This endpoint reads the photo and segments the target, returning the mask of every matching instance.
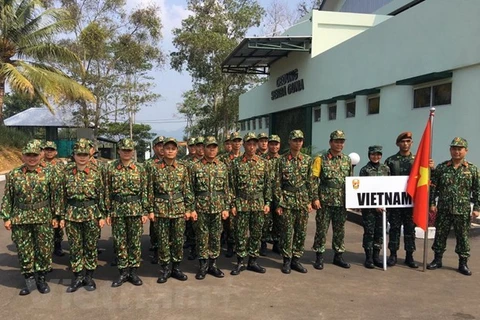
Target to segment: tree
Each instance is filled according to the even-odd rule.
[[[302,17],[310,13],[312,10],[320,8],[323,2],[323,0],[310,0],[308,1],[301,1],[297,6],[297,11],[300,17]]]
[[[3,112],[5,119],[30,108],[34,107],[36,108],[44,106],[40,100],[36,97],[31,98],[27,95],[22,93],[16,92],[10,92],[5,94],[4,101],[4,108]]]
[[[34,96],[39,99],[53,112],[53,103],[58,103],[64,99],[94,101],[94,97],[89,90],[72,79],[59,68],[55,67],[54,64],[66,64],[75,65],[82,72],[78,57],[66,48],[55,44],[53,40],[55,36],[70,29],[72,21],[67,11],[55,8],[46,8],[43,1],[38,0],[0,0],[0,124],[3,125],[4,116],[3,109],[6,84],[14,91],[24,94],[33,100]]]
[[[266,13],[262,25],[262,33],[267,36],[277,36],[281,34],[294,24],[299,18],[299,12],[294,10],[289,7],[289,2],[286,0],[272,0],[266,9]]]

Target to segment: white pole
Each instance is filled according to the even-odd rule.
[[[387,239],[386,228],[387,228],[386,209],[382,209],[383,230],[383,270],[386,271],[387,269]]]

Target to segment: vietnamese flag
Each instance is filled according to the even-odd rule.
[[[409,177],[406,191],[412,198],[414,206],[413,211],[413,221],[417,226],[426,231],[428,227],[428,216],[429,194],[429,188],[430,174],[429,165],[431,145],[431,117],[433,117],[433,112],[431,112],[424,132],[419,145]]]

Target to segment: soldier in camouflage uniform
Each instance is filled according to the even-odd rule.
[[[267,133],[259,133],[257,139],[258,137],[258,140],[256,154],[261,156],[267,154],[268,152],[268,144],[269,138]]]
[[[312,161],[311,157],[300,152],[304,141],[304,133],[300,130],[292,130],[289,135],[289,141],[290,151],[280,157],[276,171],[276,182],[274,198],[278,206],[275,212],[283,218],[282,224],[283,228],[281,244],[281,248],[283,260],[282,272],[286,274],[290,273],[292,269],[305,274],[307,271],[298,260],[303,256],[309,212],[311,211],[313,201],[318,200],[318,185],[312,174]]]
[[[480,180],[478,167],[464,159],[468,151],[468,143],[464,138],[455,137],[450,145],[450,149],[451,159],[438,165],[432,174],[430,194],[430,211],[437,213],[435,224],[436,228],[435,239],[432,248],[435,254],[434,260],[426,267],[431,270],[442,268],[442,260],[446,247],[447,238],[453,224],[456,237],[456,244],[455,251],[459,257],[459,263],[458,270],[461,274],[469,276],[472,274],[467,264],[468,259],[470,255],[470,247],[468,238],[470,226],[470,213],[471,207],[470,202],[473,202],[473,215],[478,218],[480,209]],[[438,205],[435,201],[438,196]]]
[[[385,209],[381,208],[377,208],[373,209],[362,209],[362,215],[364,231],[363,240],[363,246],[366,255],[366,259],[364,265],[367,268],[371,269],[376,266],[382,268],[383,264],[379,256],[383,241],[383,222],[381,213]],[[382,146],[375,145],[368,148],[368,156],[370,161],[360,170],[360,176],[386,176],[390,175],[390,168],[384,164],[381,164],[382,152]]]
[[[188,161],[192,160],[195,156],[196,151],[195,142],[195,138],[191,137],[192,138],[189,138],[187,142],[188,154],[186,155],[185,156],[183,160]]]
[[[127,138],[122,140],[117,144],[117,148],[120,158],[108,164],[106,172],[106,205],[108,212],[106,223],[112,226],[112,233],[114,240],[115,250],[120,274],[119,278],[112,283],[112,287],[120,287],[124,282],[128,281],[137,286],[142,285],[142,281],[137,274],[141,259],[141,238],[143,231],[143,225],[147,222],[148,218],[147,179],[144,168],[133,160],[135,143],[132,139]]]
[[[232,150],[232,141],[230,139],[230,135],[228,135],[224,141],[224,148],[223,153],[229,154]]]
[[[190,250],[188,257],[188,260],[194,260],[196,259],[195,236],[195,232],[193,224],[195,222],[191,219],[186,221],[185,234],[185,238],[186,240],[184,244],[184,248],[189,248]],[[192,162],[197,158],[195,157],[196,151],[195,143],[196,139],[192,137],[187,140],[187,145],[189,153],[185,156],[183,160],[189,168]]]
[[[0,212],[0,216],[4,221],[4,227],[12,232],[12,241],[16,244],[21,272],[25,276],[26,286],[20,290],[20,295],[27,295],[31,292],[31,288],[35,282],[34,274],[36,274],[36,284],[38,291],[43,294],[51,291],[45,279],[46,272],[51,269],[53,234],[51,230],[52,226],[58,228],[55,205],[56,201],[56,192],[54,188],[54,177],[51,168],[44,168],[39,166],[41,159],[40,154],[41,150],[39,142],[31,141],[22,150],[23,165],[13,170],[7,175],[4,195]]]
[[[104,227],[106,213],[104,180],[100,167],[91,162],[89,158],[91,148],[87,141],[80,139],[74,145],[74,162],[66,166],[60,175],[59,201],[60,209],[60,227],[65,226],[70,248],[70,262],[74,277],[71,285],[67,288],[67,292],[75,292],[83,285],[88,292],[96,289],[96,285],[93,279],[93,274],[97,266],[97,243],[99,236],[99,229]],[[85,269],[85,276],[82,274]]]
[[[187,166],[182,162],[176,160],[178,149],[177,141],[173,138],[166,138],[164,142],[164,154],[163,159],[154,163],[148,173],[148,190],[149,216],[150,220],[155,221],[159,238],[159,246],[158,253],[160,265],[160,274],[156,283],[165,283],[170,276],[176,279],[183,281],[187,280],[187,276],[180,270],[180,264],[183,258],[183,245],[185,225],[185,220],[190,217],[190,213],[193,209],[194,200],[191,188],[189,174]],[[171,271],[169,265],[172,261],[172,266]]]
[[[233,162],[231,172],[231,178],[233,182],[232,192],[236,197],[235,205],[232,209],[235,221],[237,265],[231,272],[231,275],[237,275],[244,270],[244,258],[248,255],[249,259],[247,269],[259,273],[265,273],[265,268],[261,267],[256,261],[259,255],[259,249],[264,219],[265,214],[269,214],[272,199],[271,174],[268,161],[255,154],[258,142],[255,133],[251,132],[245,135],[243,140],[244,144],[245,152],[242,157],[236,158]]]
[[[228,258],[232,258],[234,254],[235,237],[234,228],[235,230],[233,215],[229,215],[227,219],[223,220],[223,237],[227,244],[227,251],[225,255]],[[240,150],[242,146],[242,138],[239,132],[234,132],[230,134],[230,139],[232,142],[232,150],[230,153],[221,155],[219,159],[226,164],[228,170],[230,171],[232,166],[233,160],[241,156]],[[230,181],[230,188],[232,188],[232,181]]]
[[[260,251],[260,256],[266,256],[267,241],[273,241],[272,252],[279,254],[281,254],[279,243],[281,231],[281,219],[275,212],[277,205],[272,201],[270,212],[265,215]],[[280,156],[279,152],[281,139],[278,135],[270,135],[268,143],[268,152],[262,155],[262,157],[270,162],[269,166],[270,168],[272,195],[275,185],[275,172],[278,160]]]
[[[232,197],[229,186],[229,173],[226,165],[217,158],[218,150],[218,143],[215,137],[208,137],[205,141],[206,148],[204,158],[201,160],[192,164],[191,169],[192,188],[195,195],[195,210],[192,214],[192,219],[197,220],[196,225],[197,246],[199,259],[199,269],[196,275],[196,279],[203,280],[207,273],[219,278],[224,277],[224,273],[216,266],[216,261],[220,253],[221,246],[220,241],[222,224],[221,223],[222,219],[226,219],[232,206]]]
[[[316,216],[316,231],[314,241],[313,249],[316,253],[316,260],[313,267],[318,270],[323,269],[323,254],[325,251],[326,237],[331,220],[333,229],[332,248],[335,251],[333,263],[338,266],[345,268],[350,268],[350,264],[344,261],[343,256],[345,249],[344,243],[345,231],[345,225],[347,214],[345,207],[345,178],[351,174],[351,161],[349,157],[342,152],[345,141],[345,133],[339,129],[330,134],[330,148],[326,151],[315,157],[313,167],[313,175],[318,178],[319,188],[318,186],[319,202],[314,203],[314,209],[318,209]]]

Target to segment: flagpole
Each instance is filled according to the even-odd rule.
[[[430,202],[428,200],[426,206],[426,208],[427,226],[425,231],[424,229],[424,246],[423,267],[423,272],[427,271],[426,270],[427,265],[428,247],[429,219]],[[435,108],[431,106],[430,111],[430,115],[431,133],[430,154],[430,159],[431,159],[433,147],[433,129],[434,121],[433,121],[435,114]],[[427,194],[429,198],[430,196],[430,180],[427,184]],[[431,170],[429,167],[429,176],[431,179]]]

